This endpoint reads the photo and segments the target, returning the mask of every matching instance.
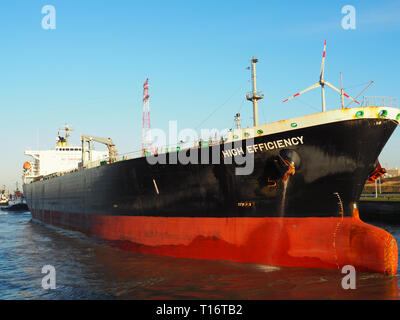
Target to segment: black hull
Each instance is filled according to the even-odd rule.
[[[22,212],[29,211],[29,208],[27,204],[16,204],[14,205],[0,208],[2,209],[0,210],[7,211],[18,212]]]
[[[308,127],[254,138],[253,144],[261,144],[301,136],[304,143],[265,151],[254,152],[254,171],[249,175],[235,175],[236,164],[162,164],[150,165],[146,158],[141,158],[117,162],[90,169],[80,170],[66,175],[24,185],[24,192],[29,208],[37,212],[46,211],[95,215],[181,217],[326,217],[351,216],[355,204],[358,200],[369,173],[374,167],[375,162],[382,149],[398,124],[391,119],[354,119]],[[296,172],[284,184],[274,162],[284,149],[295,151],[299,159],[296,164]],[[223,154],[219,151],[220,159],[223,162]],[[268,181],[276,181],[275,187]],[[243,139],[243,150],[246,150]]]

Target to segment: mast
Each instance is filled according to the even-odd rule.
[[[342,73],[341,71],[340,73],[340,78],[341,94],[341,104],[343,110],[344,108],[344,103],[343,88]]]
[[[240,129],[241,125],[240,127],[240,113],[237,113],[234,118],[234,120],[236,123],[236,128],[239,129]]]
[[[256,81],[256,67],[255,65],[258,61],[258,59],[253,56],[252,60],[252,85],[253,89],[251,93],[246,94],[246,96],[247,100],[252,101],[253,105],[253,112],[254,126],[258,126],[258,100],[262,99],[264,96],[264,94],[260,92],[257,92]]]
[[[151,147],[151,140],[150,133],[151,127],[150,120],[149,91],[149,80],[148,77],[143,85],[143,118],[142,139],[142,156],[145,156],[147,151],[150,151]]]
[[[68,141],[70,134],[71,131],[75,131],[74,130],[73,128],[69,128],[68,124],[65,124],[64,128],[60,128],[58,134],[58,141],[57,145],[60,146],[68,146]],[[60,131],[65,131],[65,138],[60,136]]]
[[[322,59],[321,68],[320,79],[319,83],[321,87],[322,106],[322,112],[325,112],[326,110],[325,97],[325,87],[324,89],[325,84],[324,77],[323,79],[324,73],[324,65],[326,53],[326,41],[325,39],[324,46],[323,55]]]

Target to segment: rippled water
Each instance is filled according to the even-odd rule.
[[[344,290],[341,286],[342,274],[338,271],[333,270],[288,268],[220,261],[181,259],[160,256],[140,254],[117,249],[105,242],[89,238],[80,233],[45,226],[31,221],[30,213],[9,213],[0,211],[0,299],[232,299],[399,299],[398,276],[386,276],[378,274],[357,273],[356,290]],[[41,272],[43,265],[53,265],[56,270],[56,289],[43,289],[41,283],[44,276]],[[400,227],[380,226],[392,233],[400,244]]]

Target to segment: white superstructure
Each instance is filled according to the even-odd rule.
[[[28,161],[24,163],[24,182],[26,183],[35,178],[52,174],[64,172],[78,169],[80,163],[82,163],[82,147],[74,146],[69,146],[68,143],[69,131],[73,131],[66,126],[61,130],[66,131],[66,137],[61,137],[58,132],[57,143],[55,149],[49,150],[25,150],[24,154],[32,157],[34,161]],[[109,151],[99,151],[91,150],[91,161],[100,161],[108,158],[109,154]]]

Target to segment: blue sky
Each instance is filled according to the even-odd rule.
[[[252,107],[243,97],[250,88],[249,59],[254,55],[260,60],[257,66],[258,86],[266,95],[259,105],[259,122],[269,122],[321,111],[320,90],[314,90],[282,105],[282,100],[316,82],[319,76],[323,41],[327,39],[325,79],[339,87],[339,73],[343,72],[344,87],[350,95],[356,96],[371,79],[376,83],[364,95],[399,96],[400,3],[396,1],[305,1],[298,2],[260,1],[187,1],[142,1],[8,0],[0,3],[0,67],[1,141],[0,184],[13,188],[16,181],[21,181],[22,165],[28,158],[23,155],[24,148],[47,149],[54,147],[57,129],[67,122],[75,129],[71,141],[78,145],[81,133],[113,138],[120,153],[139,150],[141,145],[142,113],[142,85],[146,77],[150,78],[150,103],[152,128],[168,129],[168,120],[178,120],[178,128],[232,128],[234,114],[240,110],[244,126],[251,125]],[[400,132],[398,128],[380,156],[382,164],[391,167],[400,167]],[[40,26],[43,16],[41,12],[43,5],[53,5],[56,10],[56,30],[45,30]],[[356,8],[356,30],[344,30],[340,23],[344,16],[340,11],[345,4]],[[337,109],[340,105],[339,95],[327,88],[327,109]],[[204,121],[214,111],[213,116]]]

